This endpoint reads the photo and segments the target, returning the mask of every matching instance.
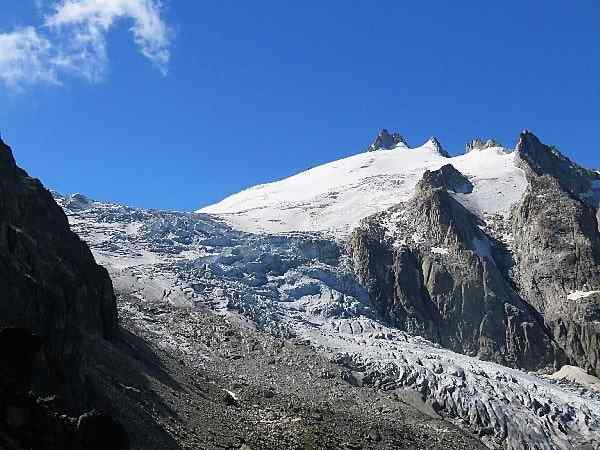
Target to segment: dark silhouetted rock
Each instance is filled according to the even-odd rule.
[[[42,346],[42,342],[39,336],[33,335],[29,330],[22,328],[5,328],[0,331],[0,388],[5,391],[25,393],[29,391],[31,387],[31,376],[34,360],[40,351]]]
[[[82,361],[80,350],[81,335],[111,339],[117,328],[117,315],[115,299],[111,281],[105,269],[97,265],[88,247],[71,231],[65,214],[39,180],[32,178],[16,165],[11,149],[0,140],[0,290],[2,297],[0,304],[0,326],[20,327],[32,331],[44,340],[47,373],[38,380],[46,391],[64,394],[71,406],[80,407],[86,402],[86,393],[80,373]]]
[[[124,428],[109,415],[100,412],[92,411],[79,417],[77,424],[76,439],[81,450],[104,450],[108,449],[121,450],[129,450],[129,440]]]

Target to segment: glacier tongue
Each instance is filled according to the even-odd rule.
[[[317,168],[291,180],[255,188],[223,202],[222,209],[246,208],[245,212],[217,216],[144,210],[88,200],[84,203],[57,196],[76,232],[89,243],[98,261],[107,267],[115,283],[121,309],[129,311],[136,302],[158,307],[165,303],[185,308],[208,307],[222,314],[240,314],[251,319],[264,330],[283,337],[294,336],[307,341],[346,369],[345,379],[353,383],[373,385],[381,389],[411,390],[441,415],[479,434],[489,448],[590,449],[600,446],[600,393],[451,352],[426,340],[385,326],[369,306],[367,294],[352,274],[344,247],[314,230],[347,230],[361,215],[386,206],[384,201],[398,203],[398,197],[389,199],[390,192],[409,196],[409,184],[417,181],[421,171],[449,161],[424,150],[406,150],[407,157],[395,162],[392,151],[382,150],[332,163],[331,167]],[[452,163],[463,173],[472,175],[475,197],[460,193],[462,201],[473,209],[488,212],[508,208],[524,180],[512,163],[512,155],[491,148],[452,159]],[[336,186],[347,186],[324,202],[313,218],[300,205]],[[150,323],[156,333],[165,333],[164,347],[175,346],[193,358],[193,345],[180,336],[172,336]],[[235,228],[268,231],[284,232],[296,227],[302,232],[273,235],[250,234]],[[292,209],[282,211],[282,222],[269,222],[286,200]],[[355,185],[345,185],[353,169],[366,171],[364,176],[354,173]],[[315,177],[325,177],[326,188],[311,185]],[[505,196],[492,200],[492,194],[506,188]],[[362,204],[348,204],[351,195],[359,197]],[[284,187],[299,198],[286,198]],[[333,177],[342,168],[343,177]],[[394,174],[402,166],[402,175]],[[260,202],[272,202],[262,208]]]
[[[515,163],[515,154],[501,147],[489,147],[451,158],[445,157],[438,149],[434,140],[430,140],[420,147],[412,149],[404,148],[384,149],[358,154],[320,166],[282,180],[253,187],[231,196],[218,203],[202,208],[198,212],[216,214],[236,229],[248,232],[267,233],[284,233],[294,231],[310,232],[323,231],[330,232],[339,237],[345,237],[366,217],[409,199],[414,192],[416,185],[426,170],[434,171],[447,164],[451,164],[469,179],[474,186],[473,193],[458,195],[458,199],[473,212],[480,215],[491,215],[508,212],[511,206],[519,200],[527,186],[524,172]]]

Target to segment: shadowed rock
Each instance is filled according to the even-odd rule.
[[[105,269],[96,264],[88,246],[71,231],[65,214],[39,180],[29,177],[25,171],[17,167],[10,147],[0,140],[0,290],[2,297],[0,304],[0,326],[13,326],[31,330],[45,341],[47,368],[46,375],[38,380],[40,389],[65,395],[70,405],[77,408],[86,402],[86,391],[82,384],[80,350],[81,336],[94,336],[111,339],[117,328],[116,304],[111,281]]]
[[[123,427],[110,416],[104,413],[93,411],[79,417],[77,424],[76,437],[80,450],[103,450],[107,449],[122,450],[129,450],[129,439]]]
[[[436,137],[431,137],[428,141],[428,142],[437,152],[440,155],[447,158],[450,157],[450,156],[446,150],[444,149],[442,145]]]
[[[379,133],[375,139],[370,145],[366,151],[374,151],[383,149],[387,150],[395,148],[398,144],[402,144],[408,147],[406,140],[398,133],[394,133],[390,134],[387,129],[382,129]]]
[[[600,181],[600,174],[592,170],[586,169],[573,162],[559,151],[556,147],[545,145],[531,131],[525,130],[520,135],[516,150],[519,164],[528,174],[530,178],[545,176],[553,177],[564,191],[573,194],[581,194],[589,191],[594,181]]]
[[[439,169],[434,171],[426,170],[422,178],[417,185],[417,190],[421,191],[427,189],[443,189],[459,193],[471,193],[473,190],[473,186],[469,179],[456,169],[450,164],[446,164]]]

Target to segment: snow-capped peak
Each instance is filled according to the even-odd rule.
[[[202,208],[199,212],[218,215],[239,230],[264,233],[307,232],[327,231],[345,237],[364,218],[407,200],[414,194],[416,186],[426,170],[434,171],[447,164],[451,164],[473,183],[473,192],[462,195],[460,201],[477,214],[492,214],[506,212],[521,196],[527,185],[524,172],[516,166],[514,155],[493,147],[454,157],[447,157],[437,139],[431,139],[423,145],[406,151],[380,151],[364,152],[319,166],[279,181],[252,187],[212,205]],[[382,136],[392,136],[384,131]]]
[[[397,133],[398,132],[390,133],[387,129],[383,128],[379,133],[372,143],[371,143],[366,151],[389,150],[400,147],[401,148],[409,148],[408,144],[404,137]]]
[[[425,146],[429,146],[431,147],[438,153],[442,156],[448,158],[449,156],[448,152],[445,150],[439,141],[435,136],[433,136],[423,145]]]

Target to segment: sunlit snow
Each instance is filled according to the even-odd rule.
[[[411,197],[418,182],[426,170],[436,170],[446,164],[451,164],[471,180],[475,188],[471,194],[455,194],[456,198],[468,208],[479,215],[505,213],[519,200],[527,186],[524,172],[515,165],[515,153],[500,147],[495,147],[470,152],[464,155],[448,158],[441,156],[431,143],[410,150],[406,147],[362,153],[317,167],[282,180],[253,187],[231,196],[218,203],[202,208],[199,212],[217,214],[238,230],[252,232],[278,233],[294,231],[327,231],[343,236],[349,233],[363,218],[386,209]]]

